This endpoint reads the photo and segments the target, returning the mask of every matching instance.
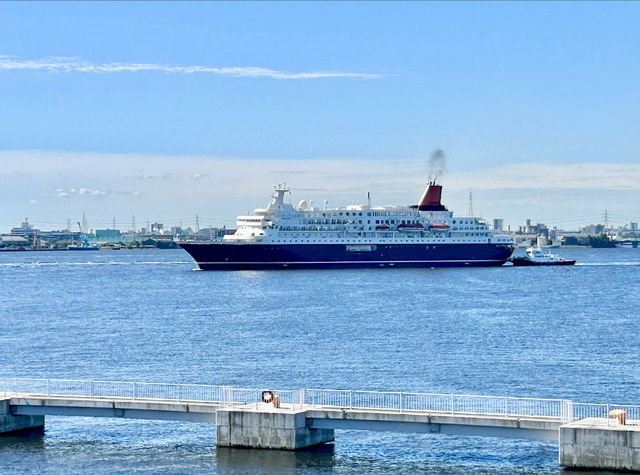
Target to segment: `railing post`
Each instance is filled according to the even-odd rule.
[[[606,405],[606,410],[605,415],[607,423],[607,426],[611,425],[610,424],[609,419],[609,413],[610,411],[609,406],[610,406],[608,402]]]
[[[136,384],[134,381],[132,384],[132,399],[136,400]]]
[[[568,420],[569,422],[573,422],[574,418],[573,401],[569,400],[568,403]]]
[[[454,412],[454,396],[452,393],[450,397],[451,409],[451,413],[453,416]]]
[[[352,390],[350,390],[349,393],[349,408],[351,411],[352,407]]]
[[[570,400],[564,400],[563,403],[564,412],[563,417],[563,423],[571,423],[573,420],[573,402]]]
[[[177,400],[179,404],[181,401],[181,388],[182,384],[178,384],[177,387]]]
[[[506,397],[504,397],[504,406],[505,418],[508,418],[508,398]]]
[[[90,394],[89,394],[92,399],[93,397],[93,380],[90,380]]]
[[[300,409],[302,410],[305,400],[305,390],[306,389],[302,388],[300,390]]]
[[[49,380],[48,378],[46,381],[46,385],[47,397],[51,396],[50,395]]]
[[[399,401],[400,411],[403,411],[403,395],[401,391],[399,394]]]

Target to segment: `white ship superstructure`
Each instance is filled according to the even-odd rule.
[[[495,235],[482,220],[472,217],[456,217],[440,204],[441,187],[431,182],[418,206],[394,206],[372,207],[369,199],[365,205],[354,205],[338,208],[319,207],[301,200],[297,207],[285,202],[285,196],[290,190],[284,185],[275,186],[272,199],[267,208],[257,208],[252,215],[240,216],[236,220],[237,232],[223,237],[225,242],[276,244],[307,244],[332,243],[341,244],[410,243],[502,243],[510,246],[513,240],[507,236]]]

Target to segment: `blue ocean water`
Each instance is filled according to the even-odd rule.
[[[239,272],[201,272],[183,250],[155,250],[80,252],[0,252],[0,358],[3,376],[125,380],[218,384],[254,387],[365,389],[565,398],[584,402],[640,403],[640,303],[640,249],[558,249],[555,253],[579,260],[574,267],[521,268],[320,270]],[[169,422],[47,417],[44,437],[0,437],[0,473],[113,473],[292,472],[559,473],[556,443],[374,432],[336,431],[335,445],[324,450],[298,453],[249,450],[216,449],[214,426]]]

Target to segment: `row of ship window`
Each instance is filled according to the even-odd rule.
[[[419,224],[417,221],[409,220],[375,220],[375,224]],[[370,221],[367,222],[370,223]]]
[[[281,233],[290,232],[298,233],[301,232],[310,232],[317,233],[328,232],[333,233],[356,232],[354,231],[348,231],[341,227],[281,227],[277,228]],[[389,229],[383,230],[375,230],[372,228],[359,228],[357,232],[372,232],[381,233],[398,232],[398,231]],[[473,235],[481,235],[484,233],[460,233],[458,234]]]
[[[339,227],[326,226],[322,227],[288,226],[285,226],[278,228],[280,232],[343,232],[345,228]],[[483,232],[460,232],[461,228],[452,230],[453,233],[466,235],[467,236],[485,236],[490,234],[487,231]]]
[[[347,219],[333,219],[329,220],[329,219],[325,220],[317,219],[311,219],[307,220],[303,220],[302,223],[307,224],[317,224],[321,225],[334,224],[347,224],[356,221],[345,220]],[[358,223],[362,224],[362,220],[358,220]]]
[[[474,220],[458,220],[458,223],[461,224],[474,224]],[[454,224],[456,224],[456,220],[455,219],[451,222]]]
[[[330,216],[328,217],[335,216],[363,216],[363,212],[338,212],[340,213],[332,214],[322,213],[322,216],[325,217]],[[375,212],[368,212],[367,211],[366,216],[388,216],[397,215],[400,214],[396,212],[392,213],[382,212],[377,212],[373,211]]]
[[[365,216],[390,216],[397,215],[397,213],[392,214],[383,212],[367,212]],[[451,222],[454,224],[474,224],[474,220],[455,220],[455,219]],[[363,212],[351,212],[351,213],[345,211],[344,216],[348,217],[351,216],[355,217],[358,216],[363,216]],[[312,219],[304,221],[313,224],[323,224],[325,220],[318,220]],[[243,219],[246,221],[260,221],[264,218],[260,217],[252,218],[248,217]],[[331,224],[337,224],[341,223],[346,224],[347,220],[331,220]],[[342,211],[336,215],[339,216],[343,216]],[[323,213],[322,216],[327,218],[327,213]],[[389,220],[385,222],[389,225]],[[402,220],[402,223],[405,223],[405,220]],[[396,219],[391,222],[395,223]],[[333,217],[330,214],[328,217]],[[377,219],[375,223],[378,223]],[[330,221],[326,220],[327,223]]]
[[[353,221],[342,219],[334,219],[330,220],[304,220],[302,224],[321,225],[334,225],[359,224],[363,224],[363,220]],[[411,220],[401,220],[375,220],[375,224],[415,224],[419,221]],[[480,226],[463,226],[454,228],[457,230],[482,230],[486,227]],[[279,229],[302,229],[302,228],[294,226],[286,226]],[[371,220],[367,220],[367,224],[371,224]],[[454,219],[453,224],[457,223]]]
[[[278,239],[270,242],[283,243],[319,243],[323,244],[330,243],[365,243],[361,240],[338,240],[340,241],[332,240],[328,241],[322,240],[323,241],[311,240],[307,239],[307,240],[302,239],[294,240],[293,239],[287,240],[283,240]],[[406,239],[402,240],[395,240],[394,243],[419,243],[424,241],[420,239]],[[453,239],[447,242],[473,242],[473,240],[457,239]]]
[[[489,234],[488,232],[472,233],[467,232],[465,233],[454,233],[457,234],[461,234],[467,236],[488,236]]]
[[[361,217],[365,216],[365,215],[369,217],[374,216],[397,216],[401,213],[393,212],[395,213],[379,212],[368,212],[365,214],[362,212],[341,212],[334,214],[322,213],[322,218],[328,218],[341,217],[343,216],[348,217],[352,216],[353,217]],[[412,216],[409,213],[408,216]]]
[[[458,238],[469,237],[488,237],[488,234],[478,233],[467,233],[463,236],[459,236]],[[309,238],[316,239],[322,237],[336,237],[334,236],[328,236],[324,235],[319,236],[317,235],[313,236],[308,234],[300,237],[303,238]],[[432,239],[443,240],[448,239],[452,238],[447,238],[443,236],[439,236],[435,235],[436,236],[426,236]],[[358,236],[363,238],[367,238],[366,234],[376,234],[373,237],[380,237],[379,234],[381,233],[365,233],[365,236],[361,236],[358,232]],[[291,239],[293,238],[284,235],[286,233],[282,233],[283,235],[282,237]],[[420,236],[421,237],[417,237],[413,239],[423,240],[425,238]],[[391,239],[399,239],[395,237]],[[370,239],[372,236],[369,236]]]
[[[354,221],[342,220],[304,220],[303,224],[319,225],[340,224],[344,225],[349,224],[363,224],[363,220]],[[415,224],[419,222],[410,220],[375,220],[375,224]],[[288,226],[284,227],[279,228],[281,229],[290,228],[295,228],[295,226]],[[371,220],[367,220],[367,224],[371,224]]]

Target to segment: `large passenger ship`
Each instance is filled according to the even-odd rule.
[[[296,207],[286,202],[285,197],[290,190],[284,185],[275,186],[271,201],[265,209],[255,209],[252,215],[237,216],[237,230],[218,241],[204,242],[179,242],[203,270],[245,270],[268,269],[333,268],[401,267],[501,266],[509,259],[514,247],[512,239],[507,236],[494,234],[483,221],[472,217],[456,217],[441,204],[442,186],[431,180],[417,205],[373,207],[369,196],[365,205],[354,205],[338,208],[318,207],[303,200]]]

